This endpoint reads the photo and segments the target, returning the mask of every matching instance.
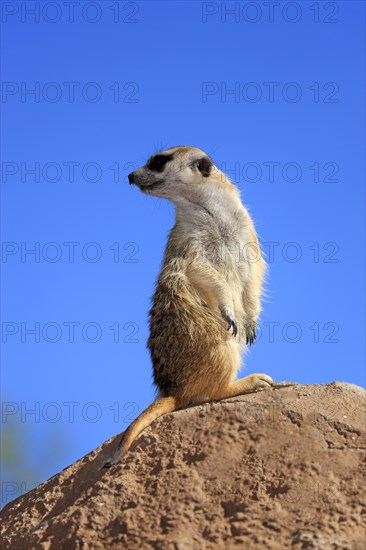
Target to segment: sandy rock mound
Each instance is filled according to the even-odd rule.
[[[366,471],[365,450],[365,390],[354,385],[336,382],[328,385],[289,385],[183,410],[157,420],[136,440],[123,463],[106,470],[100,468],[115,449],[118,438],[114,438],[32,491],[6,506],[2,513],[3,549],[104,549],[108,548],[173,550],[254,548],[283,549],[334,549],[365,550],[366,513],[363,477]]]

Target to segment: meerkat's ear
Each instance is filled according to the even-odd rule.
[[[210,174],[213,166],[213,164],[210,158],[206,156],[207,157],[203,157],[196,162],[196,165],[198,169],[201,173],[203,177],[209,177]]]

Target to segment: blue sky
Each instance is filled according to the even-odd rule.
[[[304,383],[326,383],[337,379],[364,385],[364,123],[364,2],[298,2],[269,7],[265,2],[105,2],[79,2],[72,14],[63,2],[2,2],[2,12],[2,150],[2,342],[3,432],[13,427],[25,435],[18,451],[17,469],[3,468],[3,502],[32,487],[31,481],[43,481],[123,429],[153,398],[150,358],[145,344],[148,336],[147,314],[168,233],[174,222],[174,207],[162,200],[148,197],[128,185],[126,176],[156,150],[180,144],[194,145],[206,151],[239,187],[255,221],[270,268],[258,342],[246,356],[244,373],[265,372],[277,380],[292,380]]]

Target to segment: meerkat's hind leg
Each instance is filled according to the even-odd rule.
[[[260,373],[256,373],[258,374],[253,374],[230,383],[221,393],[219,399],[223,399],[236,396],[247,393],[251,393],[258,389],[263,389],[271,387],[275,385],[274,380],[270,376]]]

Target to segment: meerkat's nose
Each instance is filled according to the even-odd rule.
[[[128,175],[128,179],[130,184],[134,183],[135,179],[135,173],[133,172]]]

